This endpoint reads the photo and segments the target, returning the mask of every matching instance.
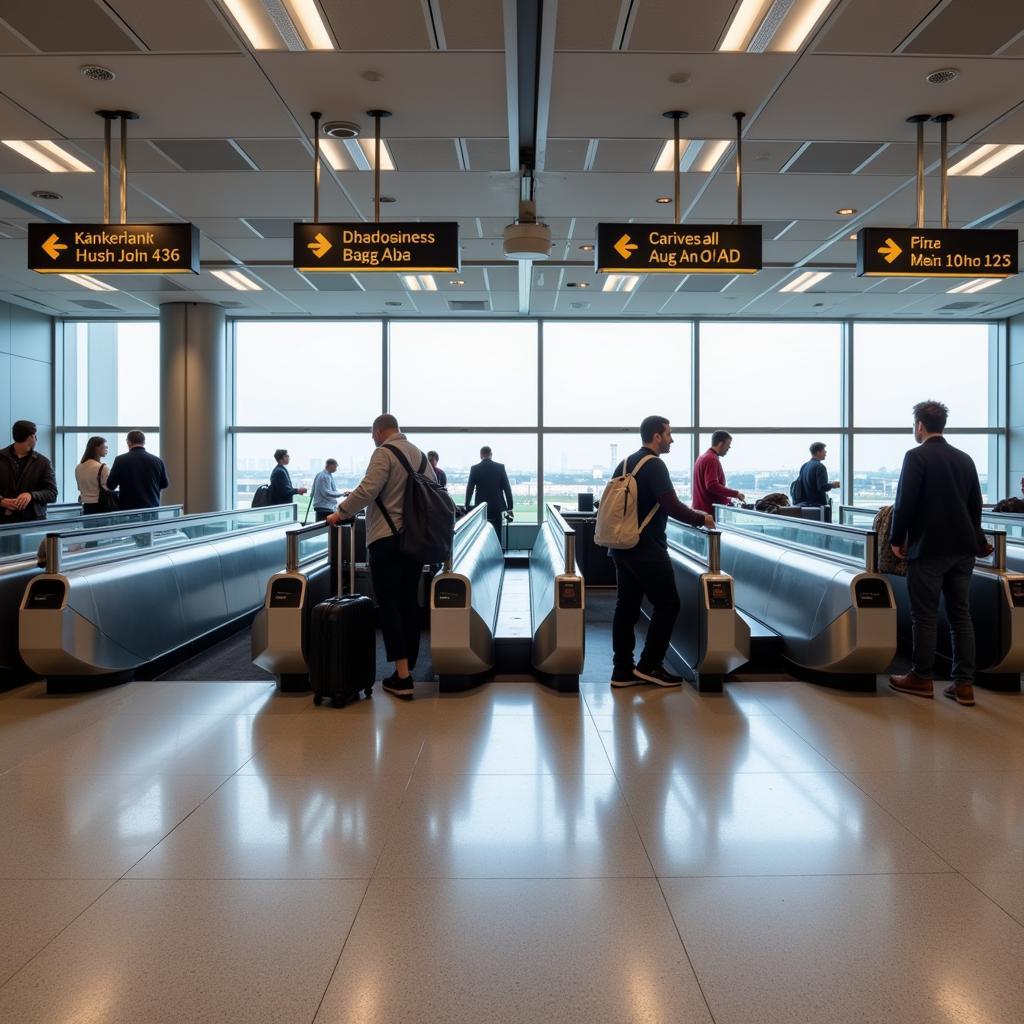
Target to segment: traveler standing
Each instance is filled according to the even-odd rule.
[[[19,419],[12,426],[12,444],[0,451],[0,523],[25,522],[46,519],[46,505],[56,500],[58,492],[53,468],[49,459],[35,451],[37,440],[37,428],[34,422]]]
[[[287,450],[279,449],[274,452],[274,457],[276,464],[270,475],[268,500],[266,504],[273,505],[291,503],[295,495],[304,495],[308,489],[304,487],[293,487],[287,467],[290,461],[290,456]]]
[[[691,525],[713,528],[714,522],[710,515],[695,511],[680,501],[671,482],[668,470],[659,456],[669,453],[673,441],[669,419],[657,415],[645,417],[640,426],[642,446],[617,465],[614,476],[635,472],[637,492],[637,518],[642,530],[636,547],[611,551],[616,571],[617,591],[612,630],[613,654],[612,687],[624,687],[647,681],[664,686],[680,686],[682,678],[670,672],[663,664],[680,604],[666,539],[666,524],[669,516]],[[652,604],[652,613],[644,647],[638,662],[634,665],[635,631],[644,597]]]
[[[829,481],[824,462],[827,452],[826,444],[820,442],[815,442],[810,445],[810,459],[802,465],[799,474],[799,504],[810,506],[828,506],[830,501],[828,491],[841,487],[839,480]]]
[[[342,492],[338,490],[333,475],[338,467],[337,461],[332,458],[326,460],[324,469],[317,473],[313,481],[311,503],[315,512],[315,518],[317,522],[324,521],[336,508],[337,500],[342,496]]]
[[[432,450],[427,452],[427,457],[430,464],[434,471],[438,484],[442,487],[447,489],[447,477],[445,472],[439,466],[439,454]]]
[[[115,458],[107,479],[108,489],[118,489],[119,507],[124,510],[151,508],[159,507],[161,500],[161,491],[167,488],[169,484],[164,463],[160,458],[148,452],[145,447],[146,437],[141,430],[132,430],[126,436],[128,451],[119,455]]]
[[[500,537],[503,512],[508,511],[507,519],[512,520],[513,495],[504,464],[493,461],[491,447],[483,446],[480,450],[480,462],[471,467],[467,485],[465,505],[468,510],[480,504],[487,503],[487,518]]]
[[[376,449],[371,457],[363,479],[340,503],[326,521],[332,525],[351,518],[366,508],[366,536],[371,579],[378,607],[387,660],[394,663],[395,671],[382,682],[383,690],[404,699],[412,699],[414,692],[412,674],[418,655],[420,635],[417,595],[424,562],[403,555],[400,545],[403,526],[403,507],[408,473],[391,447],[400,452],[411,467],[433,481],[437,479],[423,452],[408,440],[392,414],[382,414],[373,421],[371,433]]]
[[[712,516],[715,504],[729,504],[729,499],[737,498],[741,501],[745,500],[745,495],[740,491],[728,488],[721,460],[731,448],[732,435],[721,429],[712,434],[710,447],[695,462],[693,473],[693,508]]]
[[[110,467],[102,461],[109,451],[107,441],[104,437],[94,436],[88,439],[82,459],[75,469],[75,476],[83,509],[83,514],[89,515],[107,511],[107,507],[101,504],[101,495],[107,489]]]
[[[974,705],[975,639],[970,610],[970,589],[976,556],[990,549],[981,530],[982,497],[976,467],[968,454],[950,445],[943,436],[948,414],[946,405],[930,400],[913,406],[914,436],[918,446],[908,451],[904,458],[893,508],[890,541],[895,556],[907,559],[907,583],[913,623],[912,671],[890,677],[890,686],[897,691],[932,699],[937,617],[940,594],[943,598],[952,636],[952,681],[943,692],[964,706]]]

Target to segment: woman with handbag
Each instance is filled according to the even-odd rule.
[[[110,469],[102,460],[109,450],[106,439],[98,436],[89,437],[82,459],[74,471],[85,515],[115,511],[118,507],[115,495],[107,489],[106,484]]]

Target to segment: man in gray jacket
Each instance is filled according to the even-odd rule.
[[[417,594],[422,564],[403,556],[400,550],[400,535],[403,525],[403,505],[407,474],[398,459],[385,445],[392,445],[403,453],[412,467],[424,466],[423,474],[436,481],[434,472],[421,451],[406,438],[393,414],[382,414],[373,421],[372,435],[376,450],[372,455],[363,479],[325,520],[332,525],[352,517],[365,507],[368,552],[371,577],[379,611],[387,659],[395,664],[395,671],[381,683],[384,690],[404,699],[413,699],[413,681],[411,672],[416,662],[420,638]]]

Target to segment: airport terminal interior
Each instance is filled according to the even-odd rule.
[[[1024,4],[1011,0],[0,0],[0,488],[0,625],[0,1020],[14,1024],[395,1024],[783,1024],[1010,1024],[1024,1019],[1024,501],[1024,427]],[[888,513],[919,452],[914,406],[929,399],[949,406],[945,439],[973,460],[983,507],[963,574],[976,646],[974,704],[949,685],[956,662],[945,610],[939,614],[934,690],[892,689],[911,667],[920,597],[891,553]],[[677,605],[662,674],[612,664],[616,581],[631,555],[607,548],[616,467],[641,447],[641,421],[655,414],[672,428],[660,455],[679,500],[714,513],[702,528],[668,517],[661,553]],[[455,514],[439,554],[402,556],[419,578],[406,638],[413,688],[398,694],[381,626],[390,607],[374,515],[322,520],[364,478],[384,413],[443,471]],[[167,470],[158,505],[98,489],[103,462],[136,459],[137,431]],[[16,506],[19,482],[40,465],[21,421],[55,472],[44,520]],[[508,478],[483,505],[465,499],[486,445]],[[729,491],[708,499],[706,466],[722,471]],[[291,477],[283,496],[266,489],[279,462]],[[818,501],[798,482],[825,465]],[[637,658],[658,606],[637,622]]]

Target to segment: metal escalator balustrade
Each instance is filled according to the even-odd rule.
[[[876,674],[888,668],[897,647],[897,616],[893,592],[886,578],[877,572],[877,537],[873,530],[787,518],[732,507],[716,506],[716,522],[722,533],[722,567],[736,582],[737,603],[743,610],[778,633],[783,643],[783,654],[791,669],[805,678],[851,688],[874,690]]]
[[[280,548],[284,530],[295,518],[295,505],[202,514],[169,521],[79,531],[73,534],[49,533],[46,539],[46,572],[30,582],[19,608],[19,647],[25,663],[61,689],[68,678],[125,676],[244,619],[259,607],[267,578],[280,566]]]

